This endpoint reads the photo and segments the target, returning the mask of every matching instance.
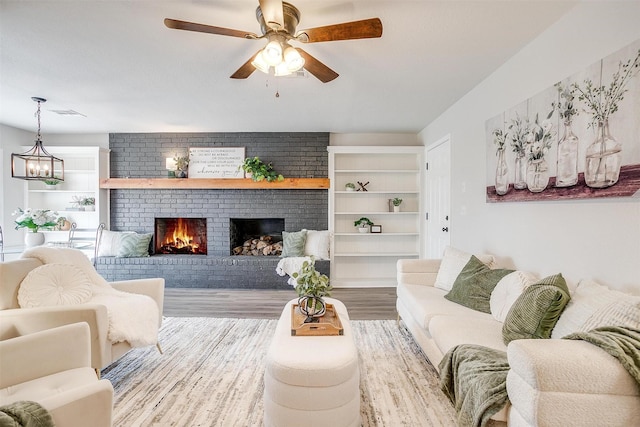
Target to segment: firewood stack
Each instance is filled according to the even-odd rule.
[[[244,245],[233,248],[233,255],[262,256],[281,256],[283,247],[281,241],[273,242],[273,237],[266,235],[258,238],[250,239],[246,240],[243,244]]]

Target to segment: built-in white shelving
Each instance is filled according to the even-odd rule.
[[[330,146],[329,150],[329,174],[331,185],[329,191],[329,227],[333,235],[331,247],[331,284],[338,287],[396,286],[396,263],[399,258],[420,258],[421,218],[423,217],[420,186],[423,168],[422,147],[377,146]],[[354,221],[365,216],[381,228],[381,233],[359,233],[354,226]],[[367,191],[347,191],[344,184],[353,183],[359,188],[358,182],[365,184]],[[393,212],[389,201],[394,198],[403,199],[399,212]]]
[[[100,223],[109,224],[109,203],[108,190],[100,188],[100,180],[109,177],[109,150],[93,146],[83,147],[47,146],[47,151],[53,155],[64,160],[64,180],[53,189],[49,189],[43,181],[30,180],[25,182],[25,206],[34,209],[48,209],[57,212],[71,223],[75,222],[79,229],[87,229],[96,230]],[[45,231],[46,242],[54,242],[65,241],[68,237],[69,231]],[[95,206],[93,210],[82,210],[73,200],[78,197],[95,197]]]

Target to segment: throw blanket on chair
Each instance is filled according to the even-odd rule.
[[[107,307],[109,322],[108,336],[110,341],[114,343],[126,341],[134,347],[140,347],[157,344],[158,334],[159,309],[155,301],[148,296],[120,291],[112,287],[94,268],[90,260],[78,249],[51,247],[36,247],[27,250],[22,254],[22,258],[35,258],[46,264],[70,264],[82,270],[92,283],[92,296],[88,303],[93,304],[100,304]]]
[[[0,407],[0,427],[55,427],[49,412],[38,403],[31,401],[19,401]]]
[[[459,427],[474,427],[485,426],[493,415],[503,408],[508,401],[506,386],[506,379],[509,368],[506,352],[477,345],[463,344],[453,348],[446,354],[439,364],[440,374],[440,387],[450,400],[457,411]]]
[[[590,331],[574,333],[563,338],[565,339],[580,340],[584,340],[599,347],[617,359],[636,381],[640,384],[640,330],[618,326],[607,326],[594,329]]]

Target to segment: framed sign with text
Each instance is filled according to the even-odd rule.
[[[244,178],[244,171],[239,167],[243,164],[245,156],[245,147],[193,147],[189,149],[189,178]]]

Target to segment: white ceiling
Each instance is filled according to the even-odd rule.
[[[103,0],[51,1],[0,1],[0,123],[27,130],[36,130],[34,95],[49,99],[42,107],[42,133],[298,131],[318,131],[339,133],[418,132],[572,7],[575,1],[461,1],[291,0],[301,12],[300,29],[376,17],[381,18],[384,28],[382,38],[298,45],[341,75],[326,85],[311,76],[299,78],[275,78],[256,71],[246,80],[232,80],[228,77],[266,42],[167,29],[162,22],[165,17],[260,33],[255,14],[258,0],[123,1]],[[58,115],[50,110],[75,110],[85,116]]]

